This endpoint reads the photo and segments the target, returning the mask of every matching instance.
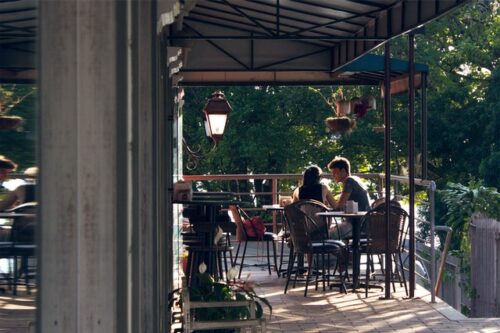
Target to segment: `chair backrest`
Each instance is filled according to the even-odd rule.
[[[232,218],[231,220],[235,223],[236,227],[236,237],[237,241],[243,241],[247,240],[247,236],[246,231],[243,225],[244,218],[243,214],[245,214],[242,210],[241,208],[236,205],[229,205],[228,207],[228,211],[230,214]]]
[[[385,207],[385,197],[381,197],[383,198],[376,199],[371,205],[371,209],[373,209],[381,207]],[[401,208],[401,204],[397,201],[395,199],[391,199],[390,201],[390,205],[393,205],[397,207]]]
[[[367,212],[361,222],[366,231],[368,241],[367,248],[367,253],[380,254],[385,253],[386,235],[385,204]],[[391,204],[390,210],[389,225],[389,249],[390,253],[396,253],[402,250],[402,245],[406,235],[407,219],[408,214],[401,208]]]
[[[310,218],[309,220],[305,212],[300,209],[296,202],[289,205],[285,206],[284,211],[286,219],[290,232],[290,236],[293,246],[295,252],[304,254],[309,252],[312,244],[311,237],[310,228],[311,228],[310,224],[314,223]]]
[[[36,220],[37,204],[34,202],[28,202],[10,209],[11,212],[15,213],[26,214],[30,214],[27,216],[23,216],[15,217],[12,225],[11,234],[11,241],[18,244],[20,243],[25,244],[35,244],[36,230]]]
[[[328,238],[328,225],[327,221],[324,217],[320,216],[316,216],[316,213],[327,211],[328,207],[322,203],[318,201],[308,199],[310,200],[300,200],[294,203],[294,205],[306,214],[310,218],[314,221],[315,224],[309,223],[310,227],[311,239],[314,240],[322,240]]]

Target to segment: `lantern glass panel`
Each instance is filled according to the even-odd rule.
[[[224,132],[225,127],[227,118],[227,114],[208,114],[210,129],[211,136],[222,136]]]
[[[205,119],[204,122],[205,132],[207,137],[212,137],[212,134],[210,128],[209,123],[207,119]]]

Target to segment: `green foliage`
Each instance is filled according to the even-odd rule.
[[[36,129],[35,104],[37,89],[32,85],[1,84],[0,87],[0,103],[3,115],[16,116],[20,116],[23,120],[22,124],[14,129],[0,131],[0,155],[4,155],[11,159],[18,164],[20,170],[36,165],[35,143],[36,141]]]
[[[203,302],[218,301],[235,301],[254,300],[256,305],[256,317],[260,319],[263,315],[263,305],[267,306],[272,314],[272,307],[268,300],[257,295],[249,282],[236,282],[229,284],[214,281],[213,277],[207,273],[201,273],[196,276],[199,282],[197,286],[192,286],[189,290],[190,300]],[[250,318],[250,313],[248,307],[216,307],[212,308],[202,308],[193,310],[197,321],[222,320],[237,320]],[[225,332],[228,330],[217,330],[217,332]]]
[[[498,158],[500,139],[498,134],[500,110],[500,97],[498,93],[500,86],[500,2],[496,1],[477,1],[462,7],[451,15],[446,16],[426,26],[426,34],[417,37],[417,60],[430,66],[430,75],[428,103],[429,113],[429,152],[430,170],[445,183],[449,181],[464,182],[471,176],[482,176],[488,186],[500,187],[500,178],[494,164]]]
[[[467,232],[473,213],[481,213],[489,217],[500,221],[500,195],[496,188],[485,187],[481,181],[471,180],[467,186],[456,183],[448,183],[445,190],[440,191],[443,202],[446,204],[447,212],[445,216],[446,224],[452,227],[454,231],[453,245],[452,249],[469,253],[470,246],[468,242]]]

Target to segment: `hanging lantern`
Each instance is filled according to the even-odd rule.
[[[232,110],[232,109],[225,97],[225,95],[220,91],[215,91],[210,97],[208,101],[203,110],[203,116],[205,128],[206,135],[210,138],[216,143],[221,139],[224,133],[225,128],[227,121],[227,116]]]

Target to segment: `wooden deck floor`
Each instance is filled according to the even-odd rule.
[[[273,315],[268,320],[267,332],[364,332],[368,333],[389,332],[409,332],[462,333],[481,332],[485,333],[500,332],[500,318],[468,319],[440,300],[433,305],[430,301],[430,294],[422,288],[418,288],[415,299],[404,298],[404,290],[398,290],[393,299],[387,300],[378,299],[383,293],[379,290],[370,290],[368,299],[364,297],[364,292],[343,294],[335,290],[315,291],[312,287],[307,298],[303,298],[303,286],[299,285],[283,295],[285,279],[276,277],[276,274],[270,275],[261,268],[251,267],[244,271],[251,273],[250,280],[254,282],[257,293],[267,298],[273,304]],[[18,296],[14,297],[9,294],[0,294],[0,333],[35,333],[34,325],[36,308],[34,295],[27,295],[22,289]]]
[[[35,333],[35,328],[36,303],[35,299],[36,291],[29,295],[28,296],[23,287],[19,287],[18,295],[14,296],[8,291],[4,293],[0,294],[0,333]]]
[[[415,299],[405,298],[404,288],[399,288],[392,299],[388,300],[379,299],[384,293],[377,289],[370,289],[368,299],[363,292],[343,294],[336,290],[328,291],[309,289],[308,297],[303,297],[303,284],[291,290],[285,296],[284,291],[285,279],[267,273],[259,268],[250,268],[251,280],[255,282],[258,294],[266,297],[273,306],[273,313],[268,323],[268,332],[368,332],[372,333],[379,332],[451,332],[455,333],[468,332],[500,332],[500,319],[495,318],[475,319],[469,319],[464,316],[448,305],[440,300],[432,305],[430,301],[430,293],[422,288],[418,288]]]

